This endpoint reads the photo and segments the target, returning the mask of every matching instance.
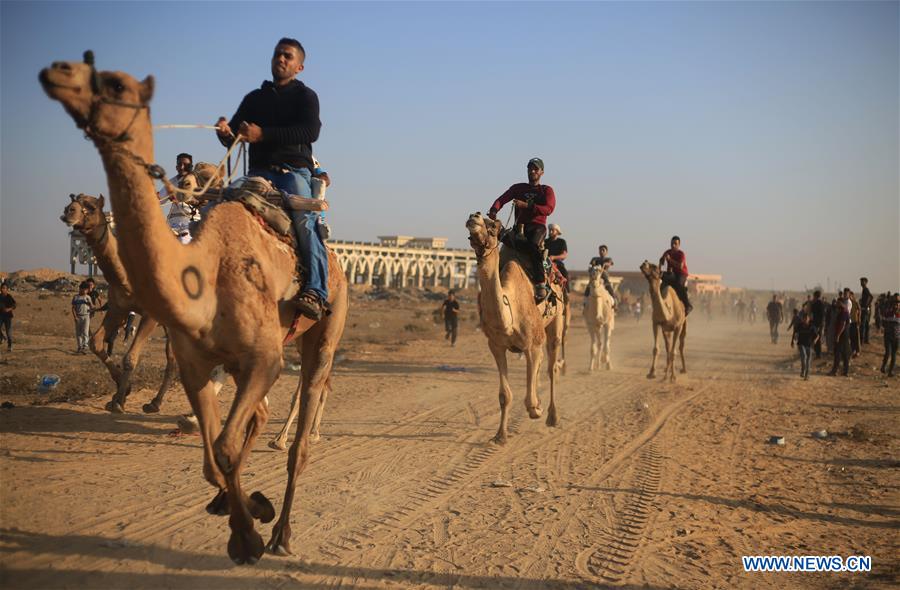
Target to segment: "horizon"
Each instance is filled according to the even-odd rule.
[[[121,69],[138,78],[154,74],[153,124],[212,124],[219,115],[230,118],[243,96],[270,76],[268,60],[280,36],[298,37],[307,50],[306,70],[298,77],[320,95],[323,129],[313,149],[333,178],[328,216],[336,240],[371,241],[388,234],[447,236],[449,247],[466,249],[464,221],[472,211],[484,211],[511,184],[524,181],[525,161],[539,155],[546,163],[544,182],[556,190],[559,205],[549,221],[560,224],[569,246],[568,268],[578,270],[607,242],[617,272],[635,270],[644,258],[656,262],[673,234],[681,235],[692,274],[721,274],[724,286],[797,291],[828,284],[858,288],[859,277],[868,276],[873,292],[900,291],[900,5],[894,2],[724,3],[303,3],[303,21],[288,30],[231,43],[212,31],[195,31],[191,49],[172,42],[156,20],[203,22],[213,5],[204,3],[3,2],[0,6],[2,83],[0,92],[0,271],[46,268],[68,271],[68,229],[57,219],[71,192],[109,193],[97,151],[37,84],[37,72],[54,60],[74,60],[93,48],[99,69]],[[177,152],[192,152],[195,161],[218,161],[224,153],[211,131],[161,130],[155,133],[155,159],[172,175]],[[252,5],[238,2],[215,5],[221,18],[231,23]],[[262,3],[252,10],[291,11],[297,3]]]

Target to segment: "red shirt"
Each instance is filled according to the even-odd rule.
[[[516,209],[515,224],[533,224],[546,225],[547,217],[555,210],[555,194],[552,188],[547,185],[534,186],[528,183],[519,183],[513,185],[491,205],[490,211],[496,213],[504,205],[513,199],[526,200],[533,198],[534,203],[531,207],[523,209]]]
[[[670,249],[663,253],[663,259],[667,256],[671,257],[672,261],[667,260],[668,270],[680,275],[688,275],[688,268],[686,264],[686,257],[683,251],[674,249]]]

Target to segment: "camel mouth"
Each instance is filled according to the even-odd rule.
[[[51,79],[51,70],[48,68],[44,68],[39,75],[39,80],[46,93],[47,91],[49,94],[51,90],[56,90],[60,89],[65,90],[70,90],[79,95],[82,89],[81,86],[71,84],[67,84]]]

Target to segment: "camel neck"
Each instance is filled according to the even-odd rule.
[[[109,142],[95,142],[101,155],[108,180],[111,204],[118,230],[118,248],[122,264],[127,272],[136,298],[142,307],[162,323],[189,331],[199,323],[191,310],[197,307],[190,305],[182,284],[182,276],[190,262],[186,260],[189,248],[183,248],[168,227],[157,199],[153,182],[147,171],[134,156],[148,163],[153,163],[153,143],[149,119],[135,123],[132,132],[134,139],[120,144]]]
[[[664,319],[668,319],[669,315],[662,299],[661,290],[661,281],[657,280],[648,280],[650,296],[653,307]]]
[[[97,225],[90,233],[85,234],[85,238],[93,253],[107,283],[112,287],[121,287],[130,291],[127,275],[118,253],[118,245],[117,240],[110,230],[108,225],[105,221]]]
[[[500,276],[500,257],[499,248],[496,248],[478,261],[477,274],[481,291],[482,321],[497,325],[502,328],[504,333],[511,333],[512,329],[509,306],[504,300],[505,295]]]

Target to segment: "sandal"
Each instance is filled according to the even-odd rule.
[[[323,306],[318,296],[311,292],[307,292],[299,295],[294,302],[297,309],[304,316],[317,321],[321,320],[323,313]]]

